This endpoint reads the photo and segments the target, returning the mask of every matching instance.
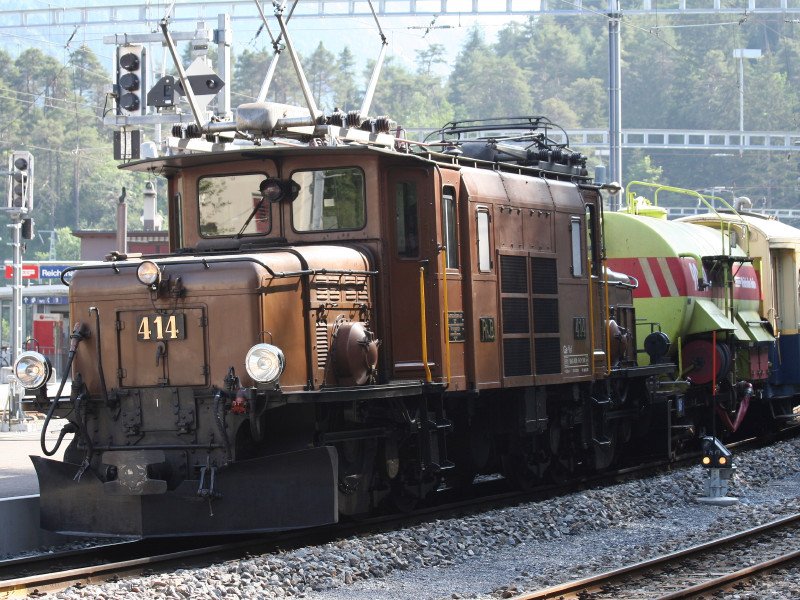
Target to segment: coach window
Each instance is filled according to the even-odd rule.
[[[406,182],[397,182],[395,192],[396,230],[396,250],[399,257],[419,257],[418,204],[416,184]]]
[[[446,253],[447,260],[446,267],[455,269],[459,267],[458,252],[457,224],[456,215],[456,202],[455,189],[449,186],[443,187],[442,198],[442,217],[444,246]]]
[[[300,232],[310,232],[328,230],[356,230],[364,227],[366,216],[363,172],[357,168],[336,168],[294,172],[291,179],[299,185],[299,192],[292,204],[292,217],[294,229]]]
[[[489,225],[490,221],[488,207],[478,207],[476,212],[477,228],[478,269],[481,272],[490,272],[492,267],[490,240],[490,230]]]
[[[271,229],[271,205],[264,201],[259,189],[260,183],[269,176],[263,173],[203,177],[198,180],[198,195],[200,222],[200,234],[204,237],[218,237],[225,236],[269,233]]]
[[[581,250],[581,233],[582,225],[580,217],[572,217],[570,222],[572,268],[572,275],[575,277],[583,277],[583,264],[584,256]]]

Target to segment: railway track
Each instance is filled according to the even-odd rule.
[[[797,537],[800,532],[800,513],[744,531],[696,546],[601,574],[521,595],[513,600],[578,599],[582,600],[625,599],[669,600],[683,598],[696,598],[699,594],[715,592],[752,577],[800,561]]]
[[[0,561],[0,597],[59,591],[70,586],[81,586],[179,568],[195,567],[226,560],[325,543],[337,538],[401,528],[436,519],[446,519],[514,505],[523,502],[539,501],[596,486],[611,485],[622,480],[653,475],[664,470],[693,464],[698,458],[688,454],[677,461],[665,464],[655,462],[584,478],[567,484],[542,486],[534,492],[511,492],[503,480],[493,480],[480,484],[484,491],[476,498],[453,500],[434,506],[424,507],[405,515],[384,515],[315,530],[233,538],[194,538],[125,542],[57,554]],[[739,450],[766,445],[766,441],[750,439],[735,444]],[[781,439],[798,434],[798,427],[780,434]]]

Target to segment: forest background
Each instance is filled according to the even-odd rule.
[[[416,65],[407,66],[389,56],[382,71],[370,114],[386,114],[406,128],[433,130],[452,120],[542,114],[565,129],[608,127],[608,39],[604,29],[580,17],[539,17],[505,24],[490,42],[476,25],[469,32],[448,73],[445,47],[435,42],[416,52]],[[37,235],[27,243],[26,259],[77,260],[80,245],[72,230],[115,229],[116,204],[123,185],[128,189],[129,229],[138,229],[145,177],[120,171],[112,153],[112,129],[103,124],[103,116],[115,109],[108,93],[112,75],[87,45],[71,50],[64,62],[33,46],[14,57],[0,49],[0,151],[29,150],[35,157],[34,213]],[[778,15],[659,17],[655,26],[651,18],[625,17],[622,30],[622,128],[737,131],[739,123],[739,61],[732,56],[734,48],[761,48],[761,60],[745,60],[745,131],[800,131],[800,22]],[[623,181],[642,180],[695,189],[723,188],[751,198],[755,207],[797,208],[800,195],[800,153],[781,151],[744,151],[732,148],[723,152],[664,149],[623,151]],[[335,54],[321,43],[301,58],[319,109],[358,109],[374,63],[357,57],[348,45]],[[233,106],[256,99],[273,49],[234,48],[234,71],[231,85]],[[267,100],[305,105],[288,56],[282,58]],[[591,149],[577,148],[590,156],[589,167],[607,162]],[[9,240],[6,214],[0,214],[0,236]],[[0,242],[0,258],[10,259],[11,247]],[[166,213],[165,191],[159,187],[159,211]],[[190,61],[188,44],[184,51],[184,66]],[[145,128],[145,138],[152,139],[152,131]]]

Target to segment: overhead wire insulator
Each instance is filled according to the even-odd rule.
[[[362,118],[360,112],[356,110],[352,110],[347,113],[346,117],[346,121],[347,127],[353,128],[357,128],[361,126],[362,122]]]
[[[186,126],[185,137],[188,139],[200,138],[203,134],[202,128],[196,124],[192,123]]]
[[[373,132],[378,133],[388,133],[392,127],[392,122],[389,117],[384,115],[376,117],[371,123],[372,127],[371,128]]]
[[[328,125],[343,127],[347,116],[343,111],[337,109],[327,117],[326,121]]]

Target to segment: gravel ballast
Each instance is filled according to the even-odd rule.
[[[745,529],[800,511],[800,439],[737,455],[729,495],[739,497],[739,503],[726,507],[704,505],[695,501],[702,493],[707,471],[698,466],[663,475],[451,520],[439,520],[396,531],[342,539],[324,545],[230,561],[199,569],[183,570],[58,592],[56,598],[214,599],[303,597],[324,600],[409,599],[422,600],[501,598],[602,572]],[[725,598],[751,599],[800,597],[797,571],[788,570],[783,579],[771,578],[758,585]]]

